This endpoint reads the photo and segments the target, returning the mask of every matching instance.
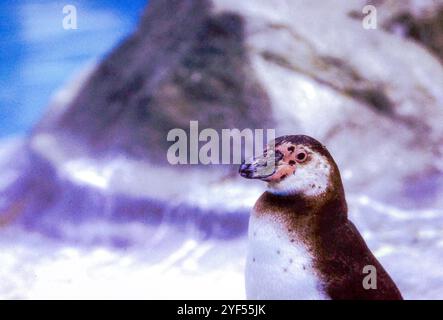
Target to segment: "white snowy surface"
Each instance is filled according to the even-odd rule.
[[[166,236],[159,235],[156,241],[141,242],[126,249],[118,249],[110,245],[85,245],[47,239],[37,234],[27,233],[19,229],[8,228],[0,231],[0,298],[29,299],[35,298],[68,299],[120,298],[125,299],[244,299],[244,266],[246,254],[246,237],[230,241],[200,241],[168,231]],[[434,210],[408,212],[388,207],[361,196],[351,199],[352,220],[356,223],[372,250],[395,280],[406,299],[443,299],[443,225],[442,212]],[[136,234],[138,238],[151,231],[142,226],[124,227],[104,222],[83,228],[79,227],[72,231],[80,233],[82,238],[93,237],[98,233],[117,232]],[[172,242],[166,248],[160,244],[166,241]]]
[[[0,299],[19,299],[227,299],[244,299],[243,260],[240,256],[244,250],[244,242],[240,240],[221,244],[211,241],[200,243],[192,239],[186,239],[178,242],[176,248],[170,251],[168,256],[156,263],[150,261],[151,252],[157,249],[146,246],[133,247],[127,250],[120,250],[105,246],[84,247],[73,244],[61,244],[56,241],[51,241],[34,234],[25,233],[18,230],[0,231]]]
[[[199,240],[166,224],[154,228],[136,223],[120,224],[92,219],[88,223],[77,226],[61,226],[68,239],[49,239],[37,233],[26,232],[20,227],[7,227],[0,230],[0,298],[29,299],[35,298],[90,299],[98,298],[147,299],[245,299],[244,268],[246,256],[246,236],[231,240]],[[348,192],[347,197],[351,221],[355,223],[370,247],[397,283],[406,299],[443,299],[443,211],[441,207],[431,206],[425,209],[402,209],[384,204],[365,195]],[[4,161],[22,146],[19,139],[0,143],[0,158]],[[134,243],[123,249],[113,246],[111,240],[114,236],[127,236]],[[210,193],[213,201],[222,204],[225,194],[219,191]],[[259,195],[260,188],[251,191],[251,197]],[[6,171],[1,170],[0,179],[4,177]]]

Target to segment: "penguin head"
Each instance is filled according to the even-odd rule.
[[[326,192],[336,180],[333,176],[338,172],[336,165],[332,157],[324,146],[316,140],[308,136],[302,135],[291,135],[280,137],[271,142],[264,151],[263,155],[254,158],[247,162],[242,163],[239,172],[241,176],[250,179],[260,179],[268,183],[268,189],[270,193],[285,195],[300,194],[306,196],[317,196]],[[341,178],[339,182],[341,185]]]

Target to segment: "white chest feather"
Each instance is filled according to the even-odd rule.
[[[312,257],[301,242],[295,238],[290,238],[289,234],[283,229],[283,225],[274,221],[269,218],[258,217],[251,215],[249,227],[249,239],[248,252],[245,277],[246,285],[246,293],[248,299],[262,299],[266,300],[283,299],[328,299],[322,288],[321,283],[313,268],[312,261]]]

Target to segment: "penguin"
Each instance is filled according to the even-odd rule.
[[[273,300],[305,300],[309,299],[334,300],[402,300],[402,295],[390,276],[371,252],[357,229],[347,216],[347,205],[343,186],[338,167],[326,147],[313,138],[305,135],[288,135],[277,138],[267,146],[263,154],[241,164],[239,170],[241,176],[248,179],[259,179],[267,183],[267,190],[259,197],[252,210],[249,222],[248,247],[245,275],[246,294],[248,299]],[[371,269],[371,281],[367,280]]]

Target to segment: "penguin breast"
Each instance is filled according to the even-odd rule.
[[[268,215],[257,215],[253,213],[250,218],[248,237],[248,251],[245,275],[246,294],[248,299],[257,299],[270,300],[279,299],[284,300],[329,299],[323,289],[322,283],[313,266],[313,258],[303,243],[285,227],[283,222],[279,221]]]

